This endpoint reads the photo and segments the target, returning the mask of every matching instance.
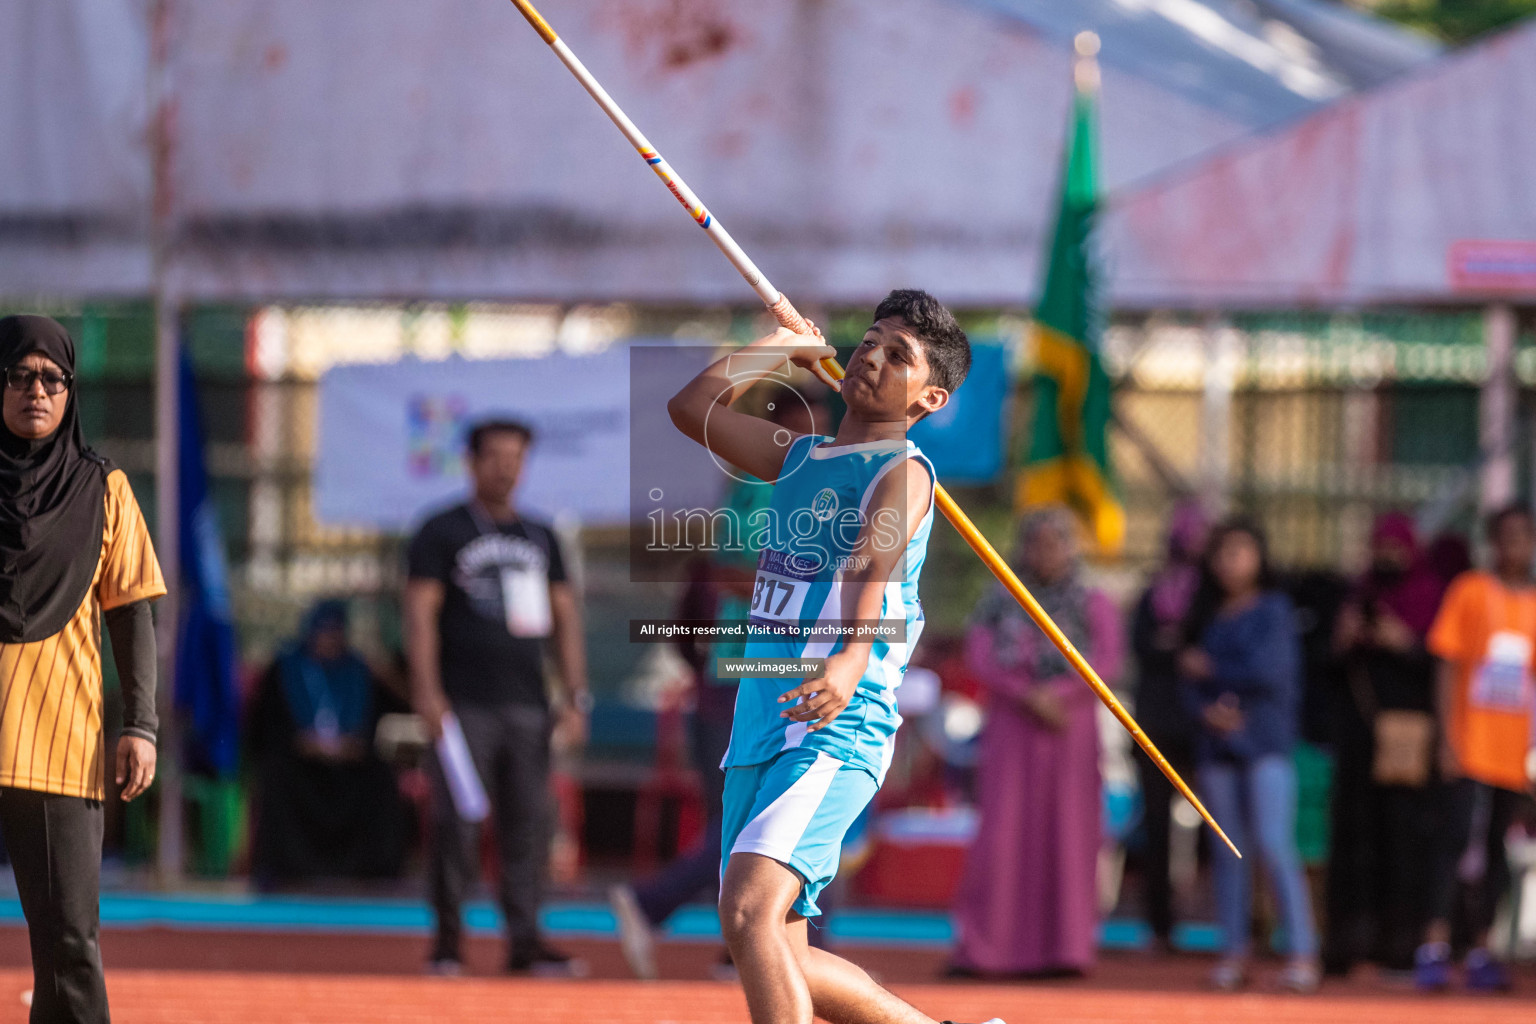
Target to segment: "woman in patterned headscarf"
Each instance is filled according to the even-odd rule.
[[[968,662],[989,695],[977,785],[980,820],[957,898],[958,941],[951,970],[960,974],[1049,976],[1082,974],[1094,964],[1098,916],[1095,878],[1102,823],[1096,700],[1065,660],[1006,591],[997,586],[978,605],[967,640]],[[1121,625],[1110,599],[1082,582],[1076,521],[1066,509],[1052,506],[1031,513],[1021,524],[1013,566],[1042,606],[1107,680],[1119,673],[1122,652]]]
[[[155,770],[155,648],[149,602],[167,593],[142,515],[124,474],[85,446],[79,424],[74,345],[63,326],[44,316],[13,316],[0,319],[0,369],[3,373],[3,425],[0,429],[0,730],[0,820],[29,930],[34,973],[33,1021],[107,1021],[108,1009],[97,938],[99,877],[106,791],[100,627],[103,620],[110,635],[124,699],[124,723],[112,773],[125,801],[145,791]]]

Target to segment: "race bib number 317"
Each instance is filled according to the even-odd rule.
[[[815,580],[815,574],[798,563],[796,557],[770,550],[762,553],[752,595],[751,618],[778,623],[794,623],[801,619],[806,597]]]
[[[752,599],[751,617],[783,623],[798,622],[809,584],[769,573],[759,572],[756,577]]]

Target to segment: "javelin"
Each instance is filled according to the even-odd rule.
[[[511,0],[672,193],[768,307],[782,327],[806,336],[815,332],[784,295],[773,286],[719,222],[663,158],[528,0]],[[935,503],[959,533],[1150,758],[1237,857],[1242,854],[1198,798],[1079,651],[1052,620],[1004,560],[942,486],[935,481]],[[841,366],[830,356],[821,363],[835,380],[844,377]]]

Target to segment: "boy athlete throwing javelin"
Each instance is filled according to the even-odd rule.
[[[944,406],[965,378],[971,359],[968,340],[950,313],[924,291],[895,291],[882,301],[839,386],[819,363],[835,352],[820,339],[779,330],[715,362],[684,387],[667,405],[674,425],[722,460],[775,485],[767,519],[740,525],[763,534],[751,614],[754,625],[771,627],[768,637],[749,639],[743,659],[825,659],[822,673],[791,686],[797,676],[744,678],[740,683],[730,747],[726,755],[720,919],[755,1024],[810,1024],[814,1015],[837,1024],[933,1024],[932,1020],[879,986],[857,966],[807,944],[807,918],[820,915],[815,898],[834,876],[844,835],[876,793],[889,765],[897,726],[896,692],[923,621],[917,586],[933,519],[934,470],[905,432],[912,424]],[[734,411],[731,405],[760,380],[786,377],[791,364],[805,368],[842,393],[847,410],[834,438],[792,434],[766,420]],[[904,625],[904,638],[825,633],[875,622]]]

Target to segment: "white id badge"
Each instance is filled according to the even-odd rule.
[[[543,638],[550,634],[552,627],[548,577],[540,568],[507,566],[501,570],[502,595],[507,629],[512,636],[523,638]]]
[[[1490,638],[1484,660],[1473,676],[1469,697],[1471,705],[1485,710],[1522,713],[1529,707],[1531,696],[1531,680],[1530,669],[1533,650],[1531,639],[1525,635],[1502,629]]]

